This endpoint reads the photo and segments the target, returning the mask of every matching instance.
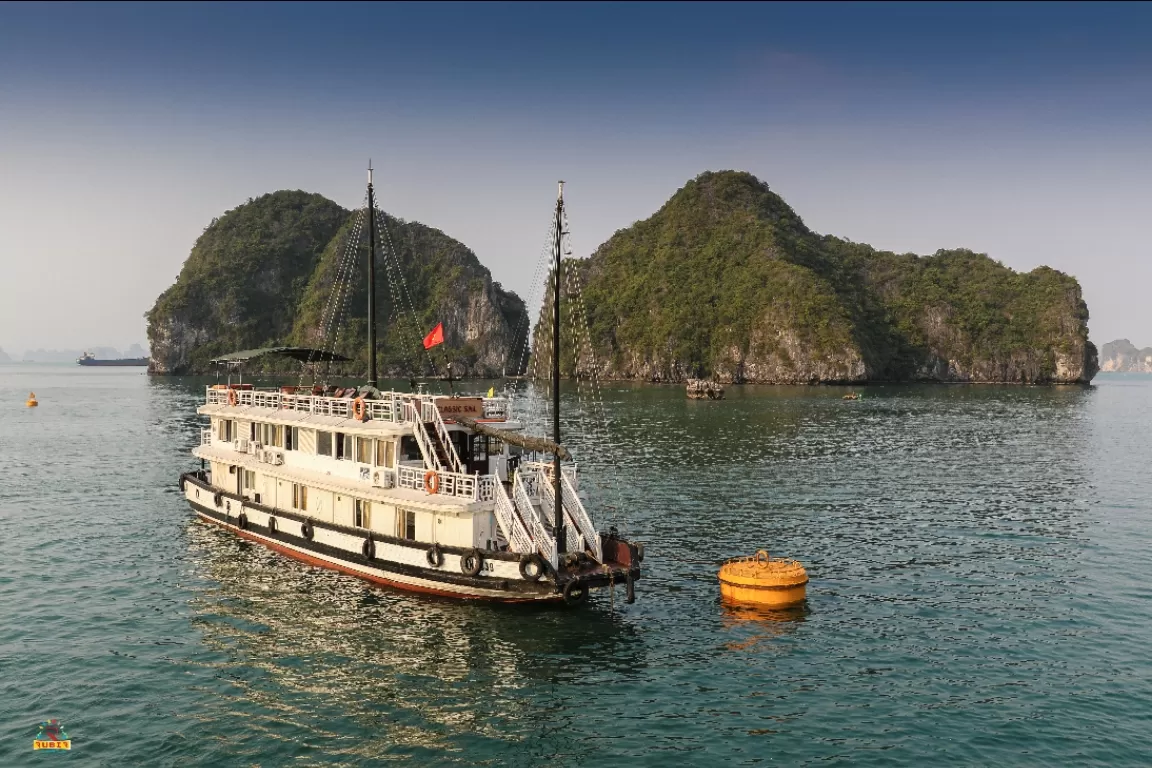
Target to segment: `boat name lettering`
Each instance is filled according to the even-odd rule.
[[[483,418],[483,398],[475,398],[443,398],[435,401],[439,411],[443,417],[450,417],[461,416],[471,418]]]

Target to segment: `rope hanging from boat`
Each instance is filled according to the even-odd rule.
[[[363,206],[359,209],[350,234],[344,244],[344,248],[337,262],[333,282],[322,312],[318,329],[318,342],[312,345],[313,349],[333,353],[337,348],[341,326],[340,320],[347,305],[354,265],[361,232],[366,219],[364,212],[368,206],[366,193]],[[310,354],[301,372],[300,385],[308,368],[315,364],[315,352]],[[330,361],[325,368],[325,384],[331,365]]]
[[[402,271],[398,253],[394,247],[390,232],[387,226],[386,215],[381,212],[377,211],[380,230],[384,235],[384,241],[388,244],[385,250],[386,262],[390,256],[397,278],[395,282],[399,284],[399,291],[402,295],[414,330],[413,347],[423,336],[412,298]],[[425,356],[434,375],[439,376],[439,371],[429,351],[424,349]],[[409,341],[406,337],[403,341],[404,345],[409,345]],[[397,307],[401,306],[400,302],[396,302]]]

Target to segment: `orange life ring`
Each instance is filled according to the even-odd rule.
[[[437,494],[440,487],[440,479],[438,473],[433,470],[428,470],[425,474],[423,480],[425,491],[430,494]]]
[[[236,406],[238,402],[238,398],[237,393],[235,389],[228,389],[228,404],[231,406]]]
[[[352,411],[353,417],[357,420],[364,421],[367,413],[366,404],[362,397],[358,397],[352,401]]]

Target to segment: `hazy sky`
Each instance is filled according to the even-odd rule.
[[[362,200],[366,160],[374,158],[382,208],[441,229],[468,245],[503,284],[525,294],[544,238],[557,178],[565,178],[576,255],[586,255],[615,231],[651,214],[686,181],[704,170],[743,169],[768,182],[815,230],[901,252],[968,246],[1023,271],[1045,263],[1079,278],[1091,312],[1091,335],[1098,344],[1119,337],[1152,345],[1152,263],[1147,253],[1152,154],[1152,7],[1132,4],[629,5],[549,4],[342,5],[0,4],[0,346],[11,354],[35,347],[118,346],[146,340],[143,314],[176,276],[196,238],[213,217],[259,194],[285,188],[319,192],[350,208]]]

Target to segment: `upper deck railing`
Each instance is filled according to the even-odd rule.
[[[354,398],[288,393],[277,388],[251,389],[216,388],[209,386],[206,390],[206,404],[213,404],[261,407],[352,419]],[[421,413],[435,408],[434,402],[439,396],[393,392],[382,392],[380,399],[363,399],[366,415],[371,420],[399,423],[409,423],[409,416],[405,404],[410,403]],[[510,415],[510,404],[507,398],[483,398],[483,420],[507,420]]]

